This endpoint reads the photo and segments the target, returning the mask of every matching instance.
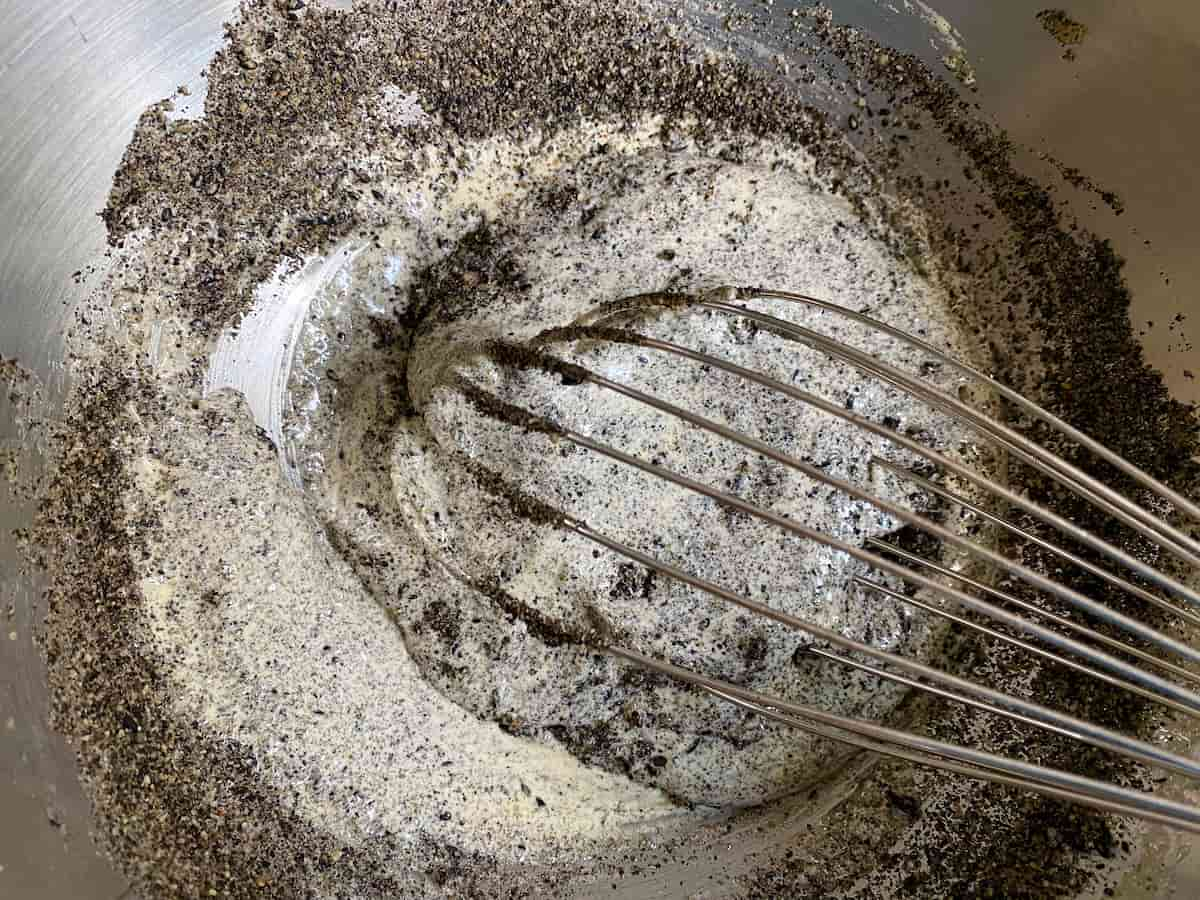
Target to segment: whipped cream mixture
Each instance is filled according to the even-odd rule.
[[[936,285],[908,270],[862,231],[845,202],[822,187],[805,155],[766,142],[704,151],[687,142],[666,149],[655,119],[633,132],[595,122],[549,141],[468,143],[433,161],[422,178],[386,184],[397,219],[369,242],[350,242],[294,271],[280,270],[244,323],[218,340],[205,397],[181,404],[188,340],[153,347],[163,401],[179,410],[143,439],[129,516],[153,512],[161,524],[142,563],[148,619],[186,715],[250,748],[265,776],[280,786],[305,783],[296,801],[306,814],[343,830],[438,834],[503,855],[523,845],[565,853],[700,806],[752,803],[811,784],[847,755],[843,748],[752,717],[714,698],[647,675],[602,653],[597,628],[622,645],[785,697],[864,717],[887,717],[903,691],[803,654],[808,636],[758,619],[549,525],[524,520],[481,473],[698,575],[874,645],[927,657],[938,645],[928,623],[901,605],[849,584],[869,570],[839,553],[625,467],[483,413],[456,384],[463,377],[500,398],[853,544],[897,530],[900,523],[829,486],[614,393],[496,364],[485,352],[488,339],[522,344],[546,329],[594,319],[603,304],[647,291],[703,292],[724,284],[762,283],[834,298],[964,355],[970,351]],[[561,357],[732,426],[828,473],[905,503],[909,489],[869,461],[875,453],[908,462],[880,437],[742,379],[636,346],[580,341],[549,346]],[[696,308],[652,309],[619,324],[753,368],[956,453],[965,436],[913,401],[836,360],[740,318]],[[779,302],[754,305],[917,369],[921,355],[805,305]],[[276,380],[248,386],[239,357],[257,354],[277,362]],[[263,354],[264,330],[282,329],[286,353]],[[264,433],[230,388],[248,393]],[[956,383],[926,369],[947,390]]]

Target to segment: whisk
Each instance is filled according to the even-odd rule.
[[[1111,517],[1178,562],[1183,571],[1200,571],[1200,540],[986,412],[890,363],[843,341],[755,308],[757,300],[809,306],[889,336],[983,387],[1017,411],[1099,458],[1178,516],[1200,521],[1200,507],[1018,392],[923,340],[864,314],[811,296],[774,290],[724,287],[701,294],[650,293],[607,304],[587,323],[552,329],[523,344],[489,340],[484,354],[500,366],[540,370],[571,384],[589,383],[673,417],[834,488],[1051,597],[1079,616],[1063,616],[877,537],[857,546],[516,406],[461,377],[457,386],[467,398],[530,431],[548,435],[703,496],[716,503],[847,555],[946,604],[941,607],[862,576],[853,579],[864,591],[902,603],[1178,713],[1199,717],[1200,650],[1002,552],[981,539],[973,538],[737,430],[554,355],[547,347],[575,341],[614,342],[686,359],[756,384],[885,439],[1013,509],[1061,536],[1051,540],[909,468],[876,456],[870,463],[951,504],[1172,618],[1200,627],[1200,594],[1160,565],[1151,564],[968,465],[902,432],[796,386],[718,357],[614,324],[623,314],[655,308],[704,310],[744,320],[845,363],[950,417]],[[677,679],[760,716],[867,751],[1199,833],[1200,808],[1079,774],[774,697],[620,646],[599,622],[591,638],[596,647],[631,664]],[[530,497],[522,498],[522,514],[579,536],[644,568],[807,635],[826,646],[809,646],[807,652],[829,662],[1108,751],[1151,767],[1200,779],[1200,762],[1086,719],[850,637],[750,598],[648,554]],[[1103,566],[1068,548],[1074,543],[1111,563]],[[1087,623],[1090,619],[1108,626],[1107,633]]]

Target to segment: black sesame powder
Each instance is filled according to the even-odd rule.
[[[249,3],[208,70],[210,88],[203,120],[170,121],[162,104],[143,115],[103,214],[114,249],[144,231],[177,236],[183,249],[168,272],[144,274],[170,283],[172,301],[196,334],[215,334],[246,312],[253,289],[277,264],[379,226],[355,211],[380,176],[330,154],[314,136],[329,127],[353,147],[409,145],[415,154],[446,130],[462,138],[566,129],[584,117],[661,115],[697,137],[770,136],[808,149],[866,222],[894,235],[897,258],[962,275],[962,317],[990,340],[996,373],[1176,487],[1194,493],[1200,484],[1193,410],[1174,402],[1144,360],[1130,326],[1120,261],[1104,241],[1061,221],[1049,191],[1012,168],[1009,141],[921,63],[838,26],[818,7],[789,39],[804,67],[785,78],[732,56],[705,53],[651,10],[567,0],[377,3],[339,13],[285,1]],[[99,819],[101,841],[145,897],[465,896],[559,896],[572,873],[530,867],[526,885],[515,885],[489,860],[452,846],[426,845],[422,893],[387,874],[402,839],[390,834],[349,849],[307,823],[257,775],[246,752],[170,712],[170,692],[139,631],[135,566],[156,521],[130,518],[121,501],[129,480],[124,437],[170,414],[140,375],[105,363],[86,376],[59,432],[57,470],[44,496],[37,531],[40,561],[52,575],[45,642],[57,726],[74,740]],[[896,763],[861,768],[861,785],[824,844],[796,838],[803,851],[757,849],[724,887],[734,897],[825,897],[866,878],[868,897],[1060,897],[1099,883],[1127,850],[1124,826],[1110,818],[995,788],[975,788]],[[1036,688],[1063,696],[1072,707],[1124,730],[1143,730],[1159,722],[1149,710],[1046,670]],[[1062,742],[1017,733],[1009,745],[1091,774],[1138,784],[1141,773]],[[892,112],[888,127],[873,116],[847,141],[831,113],[803,92],[817,80],[834,85],[858,109],[854,83],[871,85],[865,104]],[[362,112],[362,105],[389,84],[416,92],[438,122],[399,131]],[[879,222],[873,193],[893,191],[945,228],[939,233],[906,235],[904,221]],[[936,180],[914,163],[927,140],[955,147],[966,167]],[[592,897],[647,864],[634,850],[588,874]],[[1001,678],[1012,660],[965,641],[959,666]],[[1030,494],[1090,525],[1095,515],[1024,472]],[[930,728],[946,738],[963,732],[961,712],[933,709]],[[784,813],[743,813],[727,827],[767,827]],[[1036,330],[1041,381],[1028,383],[1028,333]],[[447,634],[459,626],[447,610],[437,610],[427,626]],[[935,805],[960,790],[973,806]],[[967,192],[987,200],[981,213],[962,201]],[[1104,467],[1081,457],[1078,463],[1114,481]]]

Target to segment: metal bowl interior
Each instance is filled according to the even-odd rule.
[[[1193,248],[1200,183],[1190,177],[1200,124],[1200,95],[1192,88],[1200,59],[1200,8],[1183,0],[1133,6],[1112,0],[1076,0],[1069,12],[1088,26],[1088,36],[1070,61],[1034,18],[1042,5],[1021,0],[1000,5],[940,0],[937,15],[923,3],[842,0],[828,3],[838,20],[860,27],[884,44],[917,53],[940,69],[953,44],[960,45],[978,73],[974,98],[1022,147],[1030,171],[1049,181],[1059,176],[1045,154],[1079,169],[1122,199],[1125,213],[1118,218],[1090,193],[1064,194],[1081,224],[1108,238],[1127,261],[1126,275],[1134,297],[1132,313],[1147,354],[1180,400],[1200,403],[1200,353],[1187,338],[1197,325],[1186,317],[1196,308],[1188,287],[1200,282],[1200,260]],[[18,359],[46,385],[50,406],[61,387],[61,325],[79,289],[71,275],[104,251],[103,227],[96,215],[138,116],[148,106],[187,84],[191,95],[178,102],[178,115],[202,115],[205,64],[222,42],[222,23],[236,12],[232,0],[174,0],[168,3],[72,2],[50,7],[14,0],[0,0],[0,118],[0,219],[10,224],[0,243],[0,355]],[[33,638],[39,621],[38,586],[19,576],[9,533],[32,515],[29,503],[0,488],[0,609],[11,607],[0,647],[0,895],[27,897],[117,898],[127,889],[121,877],[91,849],[88,803],[79,788],[70,747],[48,727],[43,665]],[[1175,865],[1155,867],[1125,886],[1128,897],[1194,895],[1200,890],[1200,866],[1177,846]],[[0,440],[22,440],[4,400],[0,398]],[[794,3],[778,0],[769,13],[787,29]]]

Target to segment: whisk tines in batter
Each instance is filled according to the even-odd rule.
[[[518,402],[460,373],[452,380],[461,397],[496,421],[550,438],[563,454],[585,451],[707,501],[712,514],[746,517],[860,563],[872,574],[850,576],[864,602],[892,602],[1112,689],[1185,716],[1200,717],[1199,650],[1170,632],[1200,625],[1200,594],[1186,582],[1186,573],[1200,570],[1200,543],[1162,513],[1200,521],[1197,505],[1025,396],[917,337],[859,311],[806,295],[765,289],[724,287],[701,294],[651,293],[600,305],[587,320],[548,330],[523,344],[489,339],[475,353],[500,370],[546,374],[571,387],[590,385],[786,468],[933,539],[955,562],[912,551],[876,535],[857,543],[821,531],[778,509],[665,464],[665,454],[639,455],[624,448],[620,426],[597,419],[583,426],[558,422],[547,408]],[[570,533],[655,574],[806,635],[803,655],[1095,747],[1151,767],[1200,779],[1200,763],[1065,709],[1058,702],[996,687],[863,640],[675,564],[651,547],[635,545],[510,483],[503,490],[517,514]],[[762,692],[629,646],[626,630],[586,603],[579,639],[637,666],[672,678],[764,717],[847,745],[1200,833],[1200,809],[1081,774],[839,713]],[[966,528],[879,492],[869,480],[847,478],[710,416],[701,414],[613,372],[564,359],[563,349],[617,344],[695,365],[698,379],[715,372],[756,385],[762,396],[807,405],[842,424],[872,435],[893,451],[873,454],[867,468],[909,485],[913,493],[963,510]],[[878,422],[811,389],[725,359],[720,353],[649,335],[638,328],[639,319],[664,313],[723,317],[832,358],[967,428],[982,442],[978,451],[954,454],[891,422]],[[999,462],[1016,461],[1103,513],[1153,551],[1151,562],[1008,485]],[[847,323],[900,345],[962,378],[958,396],[853,341]],[[821,311],[831,325],[823,332],[760,308],[763,303]],[[1069,459],[1061,447],[1079,448],[1105,463],[1112,477],[1100,479]],[[1075,572],[1124,597],[1122,607],[1093,597],[1066,572]],[[1003,420],[1006,414],[1033,423],[1056,442],[1054,451]],[[1022,560],[1022,548],[1031,546],[1058,563],[1053,575]],[[1139,494],[1140,504],[1110,485],[1120,480]]]

